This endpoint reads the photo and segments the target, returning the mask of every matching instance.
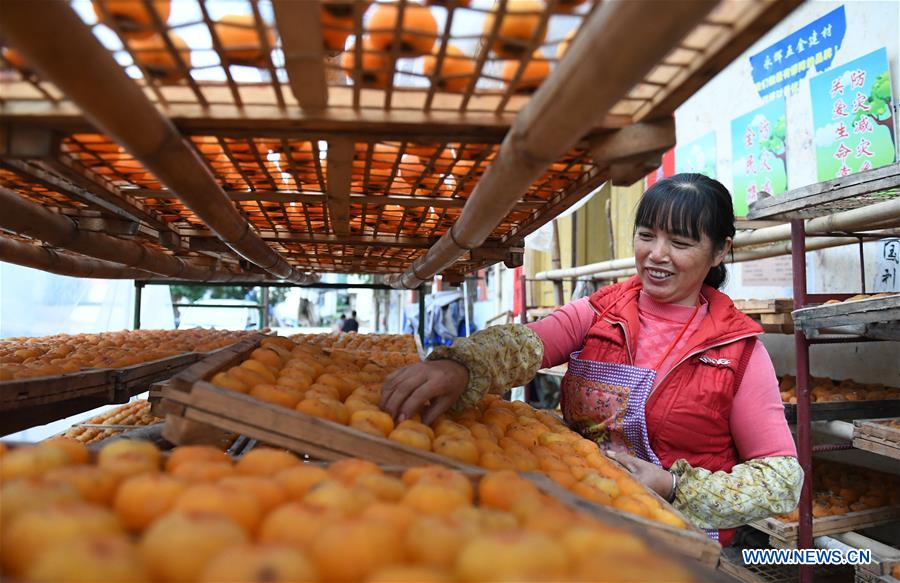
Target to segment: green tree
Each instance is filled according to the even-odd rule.
[[[768,139],[760,141],[760,147],[763,152],[767,151],[786,164],[786,121],[785,116],[781,116],[775,123],[770,132]]]
[[[173,303],[196,302],[203,299],[244,299],[255,286],[218,286],[208,287],[201,285],[176,285],[169,287]],[[279,288],[269,288],[270,304],[275,305],[286,299],[289,288]]]

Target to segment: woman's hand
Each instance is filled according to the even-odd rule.
[[[433,360],[410,365],[394,371],[384,379],[380,407],[399,422],[410,418],[420,410],[424,405],[428,405],[422,415],[422,421],[427,425],[440,415],[449,409],[465,390],[469,379],[468,368],[452,360]]]
[[[672,494],[673,482],[672,474],[668,471],[654,464],[623,453],[608,451],[607,456],[619,462],[640,482],[654,491],[666,500],[669,500]]]

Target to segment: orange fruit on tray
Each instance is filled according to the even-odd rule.
[[[153,17],[142,0],[92,0],[93,10],[99,21],[105,24],[118,27],[124,36],[137,39],[149,37],[155,33],[153,29],[155,22]],[[169,17],[171,8],[171,0],[153,0],[152,5],[162,23],[165,24]]]
[[[398,4],[378,4],[371,13],[367,26],[368,37],[372,47],[378,50],[389,52],[396,49],[400,56],[418,56],[430,53],[437,37],[437,25],[436,21],[428,8],[414,3],[406,3],[401,16]],[[395,29],[399,18],[403,18],[400,23],[399,46],[394,47],[395,39]]]
[[[344,581],[359,580],[369,573],[386,566],[402,562],[404,555],[404,546],[400,535],[394,527],[382,521],[355,519],[346,519],[328,524],[318,533],[309,551],[324,581]]]
[[[249,14],[229,14],[222,17],[212,25],[223,49],[224,56],[233,64],[255,67],[265,67],[267,60],[267,55],[261,43],[254,16]],[[263,23],[266,41],[270,52],[275,46],[275,36],[273,31]]]
[[[56,546],[41,554],[41,558],[27,570],[26,577],[29,582],[49,582],[71,581],[74,572],[80,581],[128,583],[142,583],[151,581],[146,566],[142,563],[134,543],[123,536],[112,535],[75,540],[65,544]]]
[[[43,553],[57,546],[65,545],[87,537],[113,535],[121,535],[123,531],[116,516],[108,509],[81,502],[71,502],[60,505],[22,513],[10,521],[9,525],[3,528],[0,555],[4,570],[15,575],[23,575],[28,567],[35,564]]]
[[[262,581],[273,583],[281,583],[317,580],[318,575],[314,565],[307,554],[297,549],[286,546],[278,546],[243,544],[224,549],[211,559],[202,572],[199,581],[209,583],[219,583],[235,581],[243,582]]]
[[[181,61],[181,66],[161,36],[155,33],[149,37],[133,40],[130,47],[134,55],[135,64],[142,66],[150,76],[162,83],[167,84],[175,83],[185,78],[185,72],[190,70],[192,65],[190,48],[182,37],[171,31],[167,34]]]
[[[299,459],[292,454],[285,451],[272,448],[255,448],[246,454],[236,463],[237,474],[252,475],[271,476],[282,470],[296,466],[301,463]]]
[[[391,81],[391,62],[387,54],[378,51],[371,43],[369,39],[364,39],[361,49],[360,73],[356,77],[356,54],[355,43],[350,45],[342,57],[341,65],[348,79],[365,88],[383,89],[387,87]]]
[[[450,92],[461,93],[467,90],[472,81],[476,69],[475,62],[456,46],[448,44],[445,50],[440,72],[433,81],[437,89]],[[433,77],[437,72],[437,63],[438,47],[434,48],[431,55],[425,57],[423,65],[423,73],[429,77]],[[430,159],[430,152],[426,159]]]
[[[176,501],[187,487],[184,482],[174,477],[163,474],[142,474],[130,478],[121,485],[115,495],[113,507],[124,527],[133,531],[141,531],[157,519],[172,509]]]
[[[498,27],[496,38],[491,46],[492,51],[501,58],[516,58],[524,54],[540,26],[541,14],[545,9],[544,3],[537,0],[508,0],[505,6],[505,12]],[[483,26],[483,36],[488,37],[493,29],[499,4],[495,3],[494,9],[486,14]],[[546,28],[538,35],[537,44],[542,44],[546,33]]]
[[[226,516],[206,513],[183,513],[177,512],[168,514],[152,524],[143,535],[138,545],[142,559],[149,569],[154,580],[173,583],[198,580],[209,561],[224,550],[249,541],[246,531]]]

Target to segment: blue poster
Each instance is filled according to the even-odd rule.
[[[892,108],[893,100],[889,67],[886,49],[882,48],[842,66],[836,67],[809,80],[813,111],[814,139],[818,181],[825,181],[894,163],[896,155]]]
[[[776,99],[786,95],[795,94],[799,89],[799,81],[805,77],[808,71],[822,72],[828,69],[843,41],[846,31],[846,18],[844,6],[840,6],[834,10],[749,58],[752,69],[752,77],[759,95],[766,100]]]
[[[736,216],[746,216],[749,205],[756,201],[762,192],[775,196],[787,191],[786,157],[786,111],[785,102],[783,98],[771,102],[755,110],[733,120],[731,126],[734,212]]]
[[[716,178],[716,146],[715,133],[711,132],[685,145],[676,145],[675,152],[675,173],[700,173],[714,179]]]

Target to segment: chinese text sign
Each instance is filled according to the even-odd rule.
[[[779,98],[783,96],[798,93],[800,80],[806,76],[808,71],[821,72],[827,70],[843,41],[846,30],[846,17],[844,7],[841,6],[749,58],[752,69],[751,73],[756,88],[760,96],[767,100]]]
[[[886,50],[882,48],[861,58],[812,78],[810,82],[813,109],[814,137],[818,181],[825,181],[893,163],[895,159],[895,143],[893,131],[891,83]]]

